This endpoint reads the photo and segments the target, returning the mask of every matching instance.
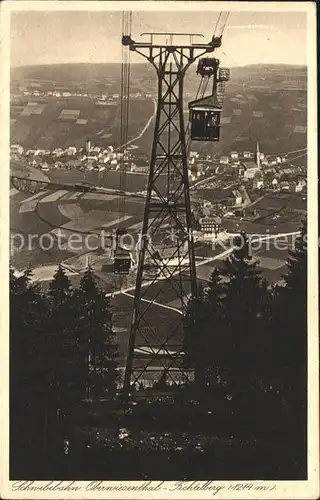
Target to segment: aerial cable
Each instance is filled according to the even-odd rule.
[[[225,12],[224,15],[224,19],[222,27],[220,36],[222,37],[223,33],[227,23],[229,16],[230,12]]]
[[[216,23],[216,26],[215,27],[213,36],[215,37],[216,33],[220,20],[222,14],[222,10],[219,14],[218,19]]]
[[[218,18],[214,31],[214,33],[213,38],[217,37],[222,38],[229,16],[230,12],[223,12],[221,11]]]
[[[118,209],[120,226],[125,218],[125,205],[126,179],[127,175],[126,168],[126,148],[128,140],[129,107],[130,89],[130,52],[127,47],[122,46],[121,84],[120,89],[120,154],[121,152],[120,160],[120,183],[119,204]],[[131,34],[132,16],[131,10],[129,13],[124,11],[122,14],[122,36]]]
[[[202,94],[202,98],[204,97],[209,81],[209,77],[207,77],[205,82],[204,87]]]

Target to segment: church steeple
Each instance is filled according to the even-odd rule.
[[[85,258],[85,268],[86,270],[89,269],[90,265],[89,259],[89,255],[86,255]]]
[[[259,144],[257,141],[256,151],[255,160],[258,167],[259,168],[261,168],[260,159],[260,153]]]

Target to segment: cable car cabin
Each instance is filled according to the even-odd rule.
[[[127,250],[122,248],[118,248],[115,252],[114,259],[114,274],[122,275],[126,275],[129,274],[132,266],[132,259],[130,251]]]
[[[244,259],[251,260],[252,258],[252,253],[251,244],[248,235],[243,231],[241,231],[239,235],[235,236],[233,239],[233,252],[234,256],[238,259]]]
[[[228,68],[219,68],[218,79],[221,82],[225,82],[230,80],[230,69]]]
[[[121,228],[121,227],[116,230],[116,248],[119,244],[119,240],[121,239],[121,237],[127,234],[127,229],[125,228]]]
[[[190,130],[191,140],[208,141],[219,141],[220,137],[220,116],[222,109],[221,105],[219,105],[216,97],[212,95],[204,98],[193,101],[189,103],[189,117],[191,125]]]
[[[198,63],[196,75],[200,74],[202,76],[209,76],[209,77],[216,73],[219,65],[219,60],[214,58],[201,58]]]

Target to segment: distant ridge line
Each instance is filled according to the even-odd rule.
[[[91,62],[66,62],[62,63],[46,63],[34,65],[26,65],[12,66],[10,70],[17,70],[27,68],[33,69],[42,68],[56,67],[67,66],[98,66],[102,67],[105,66],[120,66],[122,62],[103,62],[99,63]],[[229,65],[230,68],[244,68],[267,67],[279,67],[302,68],[307,68],[306,64],[277,63],[253,63],[255,64],[239,65],[235,66],[233,65]],[[132,62],[133,65],[138,66],[149,66],[148,63],[142,62]]]

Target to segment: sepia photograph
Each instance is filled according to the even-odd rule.
[[[2,410],[5,456],[1,476],[2,498],[242,498],[318,498],[319,492],[318,336],[317,121],[316,7],[314,2],[91,2],[11,1],[1,6],[2,38],[1,117],[3,125],[2,153],[1,258],[4,280],[2,334],[5,361],[2,374],[5,396]]]

